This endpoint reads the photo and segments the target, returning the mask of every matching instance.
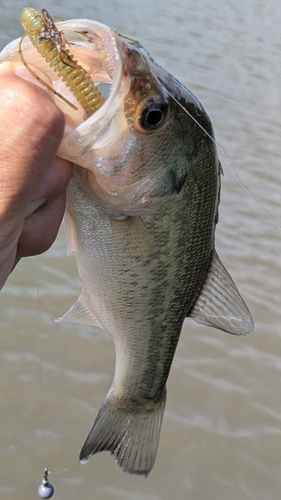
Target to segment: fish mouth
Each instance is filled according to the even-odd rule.
[[[64,38],[66,48],[74,59],[90,77],[100,93],[102,94],[104,102],[91,116],[87,116],[84,110],[75,97],[67,87],[67,77],[62,79],[36,49],[32,44],[28,36],[11,42],[0,54],[0,62],[8,61],[17,62],[24,61],[27,68],[31,68],[36,75],[36,67],[46,74],[55,93],[54,99],[65,115],[66,121],[65,134],[58,152],[58,155],[74,163],[82,164],[79,160],[93,144],[101,133],[106,127],[119,108],[126,85],[124,85],[124,43],[116,31],[100,23],[89,20],[75,19],[61,22],[56,22],[56,26]],[[76,110],[58,96],[61,95],[74,106]]]
[[[84,118],[80,123],[66,131],[64,138],[59,149],[58,154],[64,158],[83,166],[83,156],[89,150],[120,108],[124,93],[128,90],[129,82],[124,82],[124,56],[123,43],[116,31],[98,22],[87,20],[71,20],[62,22],[57,24],[58,29],[64,31],[66,39],[75,58],[92,79],[95,85],[104,97],[104,103],[89,117]]]

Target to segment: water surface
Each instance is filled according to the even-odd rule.
[[[233,336],[186,321],[168,382],[168,399],[156,465],[148,479],[127,476],[120,471],[108,453],[97,454],[86,466],[78,463],[78,454],[111,382],[114,366],[114,348],[109,338],[94,335],[89,327],[55,325],[53,320],[67,310],[80,293],[74,257],[66,258],[63,230],[50,251],[43,256],[27,259],[20,263],[1,293],[0,410],[0,499],[34,499],[45,465],[52,469],[51,481],[56,489],[55,499],[144,500],[214,500],[279,500],[281,489],[281,384],[280,291],[281,268],[280,256],[281,234],[252,201],[238,183],[224,155],[220,150],[224,171],[220,217],[217,233],[217,250],[238,285],[254,316],[256,331],[245,338]],[[153,2],[149,1],[110,0],[94,3],[84,0],[76,4],[64,0],[43,5],[35,0],[32,5],[35,9],[47,8],[55,18],[92,18],[115,28],[120,32],[142,42],[154,58],[196,94],[210,115],[218,140],[243,183],[276,220],[281,223],[280,196],[281,175],[280,170],[280,83],[281,79],[280,44],[281,7],[278,1],[186,0]],[[22,0],[1,1],[0,48],[22,33],[18,19],[25,4]]]

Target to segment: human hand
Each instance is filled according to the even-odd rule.
[[[8,63],[1,63],[0,68],[0,227],[0,290],[9,274],[21,257],[39,254],[47,250],[55,240],[65,210],[65,189],[72,174],[72,164],[55,156],[63,135],[64,127],[64,116],[50,96],[30,74],[23,65]]]

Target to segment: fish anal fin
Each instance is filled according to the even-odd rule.
[[[100,323],[92,312],[87,305],[84,299],[82,293],[78,299],[73,305],[62,317],[55,320],[57,322],[66,322],[84,324],[91,325],[98,328],[103,329],[102,325]]]
[[[246,304],[240,294],[230,275],[221,262],[215,250],[214,249],[212,260],[208,274],[198,299],[189,314],[196,322],[209,326],[220,329],[229,333],[237,335],[245,335],[251,332],[254,328],[253,320],[250,312]]]
[[[88,436],[80,454],[80,461],[85,464],[92,455],[98,452],[105,451],[110,451],[123,471],[132,474],[146,476],[150,473],[155,461],[159,442],[159,438],[166,399],[166,389],[165,389],[160,400],[153,404],[149,401],[149,408],[147,408],[145,403],[139,406],[137,411],[127,408],[123,400],[121,407],[118,402],[114,397],[114,391],[110,391],[109,394],[100,409],[94,424]]]

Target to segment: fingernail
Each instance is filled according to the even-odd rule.
[[[15,67],[14,72],[15,75],[25,80],[37,85],[45,90],[46,90],[46,88],[43,83],[38,80],[40,79],[38,79],[30,73],[26,67],[22,65],[20,65]]]
[[[32,82],[36,81],[36,78],[29,72],[25,66],[20,65],[14,68],[14,74],[19,77]]]
[[[26,210],[25,217],[26,218],[36,211],[39,207],[43,205],[47,200],[47,198],[43,198],[35,200],[31,202],[30,202]]]
[[[21,78],[32,82],[33,83],[38,82],[37,80],[28,70],[23,64],[19,62],[14,62],[6,61],[0,64],[0,71],[1,77],[10,77],[13,75],[17,76]]]

